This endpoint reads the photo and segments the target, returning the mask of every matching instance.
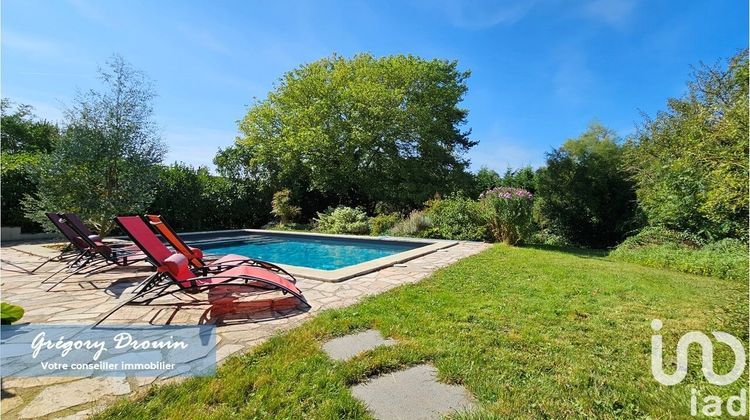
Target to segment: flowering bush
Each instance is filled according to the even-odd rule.
[[[524,189],[508,187],[497,187],[480,194],[480,200],[484,205],[487,211],[490,230],[495,239],[511,245],[517,244],[528,238],[532,230],[533,194]]]

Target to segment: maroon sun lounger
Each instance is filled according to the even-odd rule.
[[[69,245],[57,255],[46,260],[29,272],[33,273],[45,265],[50,262],[69,262],[77,260],[82,254],[86,250],[86,246],[83,240],[66,224],[62,221],[60,216],[58,213],[48,212],[45,215],[65,238],[69,241]]]
[[[98,235],[94,235],[80,220],[76,215],[69,213],[67,214],[59,214],[51,219],[56,226],[60,223],[68,229],[60,228],[62,232],[73,233],[71,243],[81,250],[80,254],[75,260],[43,280],[41,283],[45,283],[63,270],[68,269],[68,274],[54,283],[47,291],[50,291],[68,278],[76,274],[91,274],[113,266],[125,267],[146,260],[146,256],[136,246],[129,244],[105,244]],[[71,222],[76,219],[77,223]]]
[[[255,291],[264,292],[275,289],[295,297],[309,309],[309,304],[293,282],[275,272],[257,266],[247,265],[232,266],[222,271],[207,273],[196,273],[189,263],[188,258],[180,253],[174,253],[167,248],[140,216],[117,216],[115,221],[138,247],[147,255],[148,261],[156,267],[157,272],[146,287],[141,287],[139,292],[100,318],[95,325],[99,324],[122,307],[139,299],[143,299],[143,303],[147,303],[159,297],[179,291],[193,294],[221,286],[245,286]]]

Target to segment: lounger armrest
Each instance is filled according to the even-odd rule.
[[[101,237],[99,235],[93,234],[95,235],[88,235],[88,238],[92,240],[94,242],[103,242]]]
[[[191,252],[193,258],[202,259],[204,254],[203,253],[201,249],[193,247],[189,247],[189,249]]]

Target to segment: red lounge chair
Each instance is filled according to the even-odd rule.
[[[42,281],[44,283],[66,268],[70,269],[69,274],[56,282],[46,290],[50,291],[65,280],[75,274],[90,274],[113,265],[122,267],[146,260],[146,255],[133,245],[125,244],[105,244],[100,237],[90,232],[75,214],[58,215],[57,221],[68,227],[76,237],[70,242],[83,249],[78,258],[66,267],[64,267]],[[74,219],[78,222],[70,222]],[[84,232],[80,226],[84,226]]]
[[[194,269],[201,269],[207,272],[220,271],[224,268],[239,265],[251,265],[256,266],[282,274],[290,278],[294,284],[297,280],[289,273],[280,267],[272,263],[235,254],[228,254],[212,261],[207,261],[204,257],[203,251],[197,248],[187,245],[161,215],[144,215],[145,219],[157,234],[160,234],[169,244],[174,249],[186,257],[191,265]]]
[[[157,273],[146,287],[141,287],[139,292],[103,316],[95,325],[99,324],[122,307],[140,298],[144,298],[144,304],[162,296],[172,293],[173,286],[177,286],[178,290],[189,293],[196,293],[208,290],[215,287],[228,285],[243,286],[264,291],[275,289],[291,294],[306,306],[311,307],[300,291],[293,282],[272,271],[257,266],[245,265],[236,265],[221,271],[198,275],[191,268],[187,257],[179,253],[174,253],[167,248],[140,216],[120,216],[115,218],[116,223],[124,230],[135,244],[147,255],[148,259],[157,269]]]

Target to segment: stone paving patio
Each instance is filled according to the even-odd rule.
[[[247,351],[275,333],[295,327],[319,311],[352,305],[367,296],[380,293],[400,285],[417,282],[438,269],[490,247],[484,243],[461,242],[456,245],[400,264],[338,283],[331,283],[299,278],[298,285],[313,308],[307,311],[302,309],[294,298],[285,298],[277,293],[250,296],[228,287],[197,295],[176,294],[159,299],[148,305],[128,305],[106,320],[105,325],[127,324],[174,325],[217,324],[217,359],[222,360],[232,354]],[[114,307],[143,279],[152,272],[146,263],[85,276],[73,276],[50,292],[45,291],[48,286],[39,283],[50,273],[61,267],[58,263],[47,264],[41,271],[32,275],[27,272],[44,260],[45,256],[29,254],[23,246],[1,247],[0,284],[4,301],[21,305],[26,311],[21,323],[92,323]],[[2,418],[84,418],[120,396],[140,391],[152,384],[173,380],[168,378],[82,378],[70,377],[2,378]]]

